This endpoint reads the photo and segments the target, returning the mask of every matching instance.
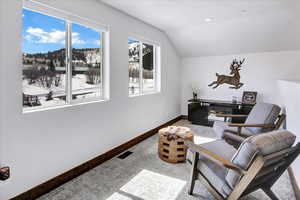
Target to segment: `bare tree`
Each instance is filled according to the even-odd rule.
[[[89,70],[85,72],[86,77],[86,81],[88,84],[92,84],[95,85],[100,83],[101,81],[101,73],[100,68],[95,68],[91,67],[90,69],[89,67]]]

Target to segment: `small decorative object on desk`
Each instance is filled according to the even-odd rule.
[[[174,126],[170,126],[159,130],[159,143],[158,147],[159,157],[163,160],[167,162],[174,163],[185,162],[186,158],[186,151],[187,147],[184,145],[184,141],[187,140],[193,141],[194,135],[192,131],[189,128],[185,127]]]
[[[243,94],[242,103],[245,104],[249,104],[253,105],[256,104],[257,92],[251,91],[244,91]]]
[[[193,92],[193,100],[197,100],[197,93]]]
[[[192,91],[193,95],[193,100],[197,100],[198,94],[200,90],[196,83],[192,83],[191,86]]]
[[[2,181],[7,180],[10,176],[10,168],[8,167],[4,167],[0,168],[0,180]]]

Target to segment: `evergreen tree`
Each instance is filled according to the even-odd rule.
[[[56,71],[54,63],[52,59],[51,60],[49,64],[49,69],[50,71],[55,73]]]
[[[76,76],[77,72],[76,74],[75,63],[72,63],[72,75],[73,77]]]

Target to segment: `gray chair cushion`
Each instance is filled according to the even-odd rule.
[[[227,122],[217,121],[215,121],[213,127],[213,129],[217,136],[217,138],[222,139],[224,135],[224,132],[237,133],[238,129],[237,127],[229,127]],[[251,136],[255,134],[253,133],[249,130],[245,128],[243,128],[242,127],[241,134],[247,136]]]
[[[273,104],[263,103],[257,103],[253,108],[249,114],[245,122],[247,124],[274,124],[280,113],[281,108],[278,106]],[[256,134],[269,131],[272,129],[268,128],[252,127],[247,127],[246,129],[255,134]]]
[[[278,152],[284,149],[291,147],[295,143],[296,136],[288,131],[284,130],[280,130],[249,137],[244,141],[234,155],[231,160],[232,162],[245,170],[247,170],[256,156],[261,155],[263,156]],[[226,181],[229,186],[233,189],[237,184],[241,178],[241,174],[233,170],[229,169],[226,177]]]
[[[199,159],[197,168],[198,170],[207,180],[223,197],[227,197],[227,190],[225,193],[223,188],[226,188],[226,190],[230,189],[230,188],[227,184],[225,179],[227,170],[223,167],[214,163],[206,158],[202,156],[199,156]]]
[[[211,161],[205,157],[200,155],[197,167],[198,171],[201,172],[214,188],[221,194],[225,197],[227,197],[227,193],[231,193],[231,189],[227,184],[225,178],[226,177],[227,169],[224,167],[218,165]],[[199,145],[202,147],[206,149],[211,152],[215,153],[227,159],[227,160],[231,160],[236,151],[237,150],[223,140],[217,140],[215,141],[206,143]],[[191,149],[188,149],[187,156],[188,161],[191,163],[193,156],[193,152],[195,152]]]
[[[208,150],[209,151],[219,155],[229,160],[231,160],[236,151],[236,149],[232,146],[225,142],[227,141],[219,139],[211,142],[201,144],[200,146]],[[193,158],[193,153],[195,152],[194,150],[189,148],[187,152],[187,159],[191,164],[191,162]]]

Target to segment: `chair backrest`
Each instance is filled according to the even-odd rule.
[[[285,149],[278,152],[267,155],[263,157],[264,163],[263,167],[260,170],[249,186],[249,188],[254,187],[252,186],[257,186],[257,184],[263,185],[264,184],[271,184],[268,186],[272,186],[275,182],[281,175],[290,165],[297,157],[299,155],[300,151],[300,144],[299,142],[296,146]]]
[[[258,189],[266,189],[271,188],[284,172],[299,155],[300,153],[300,142],[296,146],[285,149],[278,152],[263,156],[259,155],[254,159],[253,164],[251,164],[249,168],[236,186],[232,191],[232,192],[228,194],[228,199],[238,199],[234,197],[239,197],[244,196]]]
[[[278,105],[271,104],[267,103],[257,103],[252,109],[247,118],[245,123],[248,124],[274,124],[280,113],[281,109]],[[255,134],[271,131],[273,129],[271,128],[251,127],[247,127],[248,130]]]
[[[286,153],[293,153],[298,148],[298,153],[300,146],[298,144],[296,149],[291,148],[295,141],[296,136],[290,132],[285,130],[279,130],[270,132],[261,134],[247,138],[241,145],[233,157],[231,161],[236,165],[240,167],[246,171],[249,170],[257,157],[263,157],[264,164],[262,170],[259,171],[258,174],[254,180],[260,177],[268,178],[272,177],[269,174],[276,173],[277,167],[289,165],[287,158],[291,155]],[[229,169],[226,176],[226,181],[229,186],[233,189],[238,184],[240,180],[243,175],[236,171],[231,169]]]

